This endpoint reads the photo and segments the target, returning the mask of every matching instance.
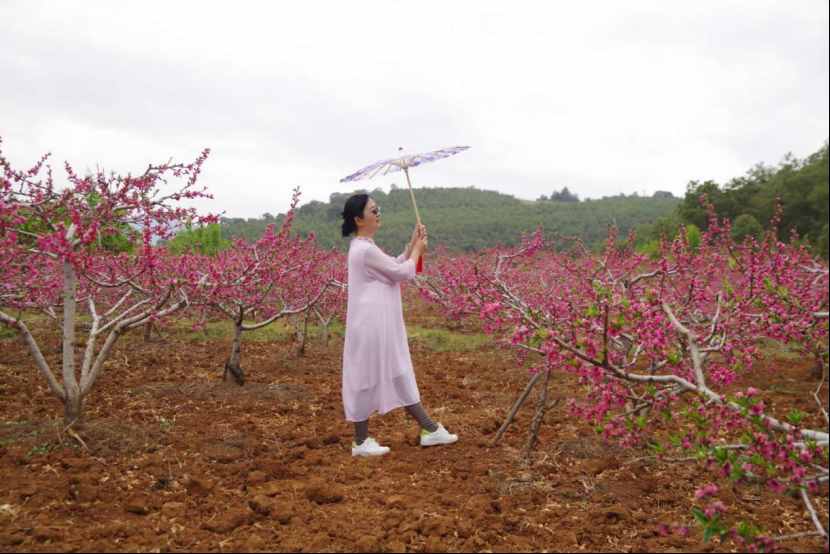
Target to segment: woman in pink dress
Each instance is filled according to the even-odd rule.
[[[343,358],[342,395],[346,420],[355,423],[355,439],[352,446],[352,456],[375,456],[387,454],[390,449],[380,445],[368,435],[368,418],[375,412],[382,414],[403,406],[421,427],[420,446],[432,446],[455,443],[458,437],[450,433],[439,423],[433,422],[422,407],[410,356],[402,310],[400,282],[415,278],[416,262],[426,250],[428,240],[425,226],[416,227],[404,253],[396,258],[387,255],[374,243],[373,238],[380,226],[380,209],[372,198],[365,194],[356,194],[349,198],[344,206],[342,233],[344,237],[356,235],[351,241],[348,256],[348,300]]]

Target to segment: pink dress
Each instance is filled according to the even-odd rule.
[[[415,275],[415,263],[401,255],[397,259],[387,255],[369,239],[355,238],[351,241],[348,257],[348,298],[343,358],[342,395],[346,420],[356,422],[367,420],[373,412],[384,414],[396,408],[421,402],[411,361],[402,309],[400,282],[413,279]]]

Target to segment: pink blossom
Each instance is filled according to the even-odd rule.
[[[710,483],[696,490],[694,496],[696,500],[699,500],[717,494],[719,490],[718,486]]]

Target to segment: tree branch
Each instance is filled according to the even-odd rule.
[[[313,300],[304,306],[294,309],[283,309],[273,316],[261,322],[253,324],[243,324],[242,329],[246,331],[255,330],[264,327],[285,316],[291,315],[304,312],[314,307],[326,291],[330,284],[328,283],[321,288],[321,289]]]
[[[817,514],[809,495],[805,489],[801,487],[801,497],[804,502],[805,506],[810,514],[812,520],[817,532],[821,534],[824,538],[828,537],[827,533],[822,524]]]
[[[0,310],[0,321],[8,326],[17,330],[28,347],[35,360],[36,365],[41,373],[46,379],[50,388],[61,400],[65,400],[66,394],[63,386],[59,383],[51,370],[36,341],[28,328],[22,320],[13,318]]]

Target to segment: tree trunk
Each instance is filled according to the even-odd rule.
[[[298,354],[301,358],[305,354],[306,336],[307,338],[309,312],[307,310],[303,319],[303,329],[301,335],[300,344],[298,350]]]
[[[228,380],[229,374],[233,379],[240,386],[244,385],[245,378],[243,369],[240,366],[241,348],[242,320],[235,322],[234,337],[231,353],[229,358],[225,365],[225,370],[223,376],[223,380]]]
[[[815,363],[812,369],[811,374],[811,378],[816,379],[826,379],[826,369],[827,365],[825,362],[826,357],[826,353],[814,353],[814,359]]]
[[[293,331],[293,340],[298,343],[299,343],[301,337],[301,333],[299,321],[298,316],[294,315],[289,316],[289,321],[292,327]]]
[[[63,297],[64,307],[63,311],[62,348],[62,370],[65,394],[65,423],[69,425],[75,423],[81,419],[82,397],[75,370],[75,341],[77,277],[73,266],[69,262],[63,261],[63,268],[64,286]]]
[[[516,414],[527,398],[531,391],[542,375],[542,372],[537,372],[529,381],[521,395],[517,399],[495,436],[490,443],[491,448],[497,443],[512,422]]]
[[[329,331],[329,327],[332,319],[328,319],[330,320],[321,321],[320,325],[321,327],[321,335],[323,344],[327,348],[329,344],[330,335]]]
[[[532,421],[528,440],[525,451],[525,461],[530,462],[531,454],[538,441],[539,430],[544,419],[545,414],[548,407],[548,390],[551,370],[545,369],[545,376],[544,383],[540,392],[537,406],[537,410]]]
[[[152,341],[152,335],[154,328],[154,324],[151,322],[147,322],[144,327],[144,334],[143,339],[146,344]],[[157,333],[158,335],[158,330]]]
[[[83,397],[79,395],[75,396],[68,395],[64,403],[64,422],[66,426],[72,426],[76,428],[80,427],[83,421]]]

